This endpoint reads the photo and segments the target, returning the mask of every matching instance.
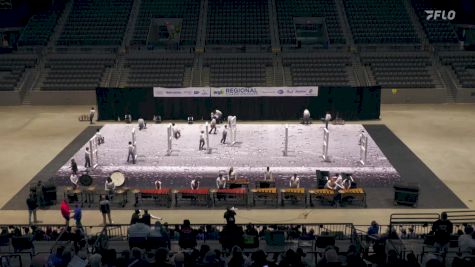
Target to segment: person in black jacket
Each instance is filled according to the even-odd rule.
[[[38,205],[36,197],[33,193],[30,193],[28,199],[27,197],[26,203],[28,207],[29,217],[29,223],[31,226],[32,222],[32,216],[33,218],[33,223],[38,223],[36,211],[37,212]]]
[[[71,167],[70,167],[72,171],[73,174],[77,175],[78,169],[77,163],[76,163],[75,159],[71,159]]]
[[[448,219],[447,213],[443,212],[441,214],[441,219],[438,220],[434,222],[432,226],[432,230],[434,233],[435,244],[434,245],[437,251],[443,250],[445,252],[447,251],[449,242],[450,240],[450,236],[453,232],[453,226],[452,222]]]

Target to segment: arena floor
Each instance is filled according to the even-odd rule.
[[[382,120],[374,122],[357,122],[384,124],[404,142],[469,208],[474,208],[472,190],[475,183],[472,177],[475,164],[475,158],[471,155],[475,148],[475,105],[452,105],[386,105],[382,107]],[[18,107],[0,107],[0,114],[3,121],[0,131],[0,144],[4,151],[0,155],[0,184],[4,192],[0,197],[0,202],[2,206],[6,203],[61,151],[87,127],[87,123],[77,121],[78,114],[87,112],[89,107],[37,107],[22,106]],[[420,209],[399,209],[366,209],[364,214],[345,209],[326,209],[312,210],[294,209],[238,210],[238,221],[247,222],[353,222],[357,224],[367,224],[372,218],[386,224],[391,212],[424,212]],[[189,218],[196,223],[214,223],[223,221],[221,210],[161,210],[152,212],[158,214],[171,223],[181,222],[183,218]],[[25,223],[27,218],[26,210],[2,210],[0,223]],[[39,212],[39,218],[45,223],[58,223],[62,221],[58,210],[45,210]],[[113,221],[120,223],[128,222],[131,211],[113,211]],[[93,210],[84,212],[85,221],[95,224],[100,224],[100,213]],[[430,186],[422,183],[421,187]]]

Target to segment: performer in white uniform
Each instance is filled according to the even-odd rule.
[[[95,115],[95,111],[94,107],[91,107],[90,111],[89,112],[89,118],[90,124],[93,124],[93,120]]]
[[[232,166],[229,170],[227,179],[230,180],[236,180],[237,178],[237,174],[234,170]]]
[[[106,181],[105,182],[105,191],[109,197],[110,200],[113,195],[115,190],[115,185],[113,181],[110,177],[107,177]]]
[[[329,111],[328,112],[327,111],[324,119],[325,121],[325,126],[327,130],[328,128],[328,124],[332,119],[332,117]]]
[[[264,174],[264,180],[274,181],[272,180],[274,180],[273,175],[274,174],[270,171],[270,167],[267,167],[267,168]]]
[[[300,178],[296,175],[298,174],[294,174],[290,179],[289,183],[289,187],[292,188],[299,188],[300,186]]]
[[[329,179],[325,186],[326,189],[329,189],[337,191],[338,190],[342,189],[342,188],[337,182],[338,177],[334,176],[332,176],[331,179]]]
[[[210,127],[209,134],[211,134],[214,129],[214,134],[217,134],[216,121],[216,120],[217,119],[213,118],[210,123]]]
[[[225,189],[226,187],[226,178],[221,174],[220,173],[216,180],[216,185],[218,189]]]
[[[190,184],[191,188],[191,189],[195,190],[199,189],[199,185],[200,183],[198,179],[194,178],[193,178]]]
[[[205,140],[205,136],[204,131],[201,131],[200,136],[199,146],[199,150],[204,150]]]
[[[146,129],[146,123],[144,119],[143,118],[139,118],[138,120],[138,124],[139,130]]]
[[[303,124],[309,124],[310,122],[310,113],[308,109],[305,109],[303,113]]]
[[[72,173],[70,177],[70,180],[73,185],[73,188],[76,189],[79,187],[78,184],[78,178],[77,174],[73,173]]]
[[[104,138],[101,134],[99,129],[97,129],[95,136],[96,142],[99,146],[100,145],[104,143]]]
[[[155,189],[159,190],[159,188],[160,190],[162,186],[162,182],[158,180],[154,182],[155,186]]]

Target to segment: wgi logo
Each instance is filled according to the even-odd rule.
[[[451,20],[455,19],[456,13],[454,10],[451,10],[446,13],[446,11],[444,10],[425,10],[425,11],[427,15],[426,20],[435,20],[439,19],[446,20]]]

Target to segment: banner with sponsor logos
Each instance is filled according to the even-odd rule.
[[[318,96],[318,86],[311,86],[307,87],[211,87],[211,97],[303,97]]]
[[[209,87],[198,87],[176,88],[172,88],[154,87],[153,89],[153,93],[154,97],[210,97],[210,91]]]

